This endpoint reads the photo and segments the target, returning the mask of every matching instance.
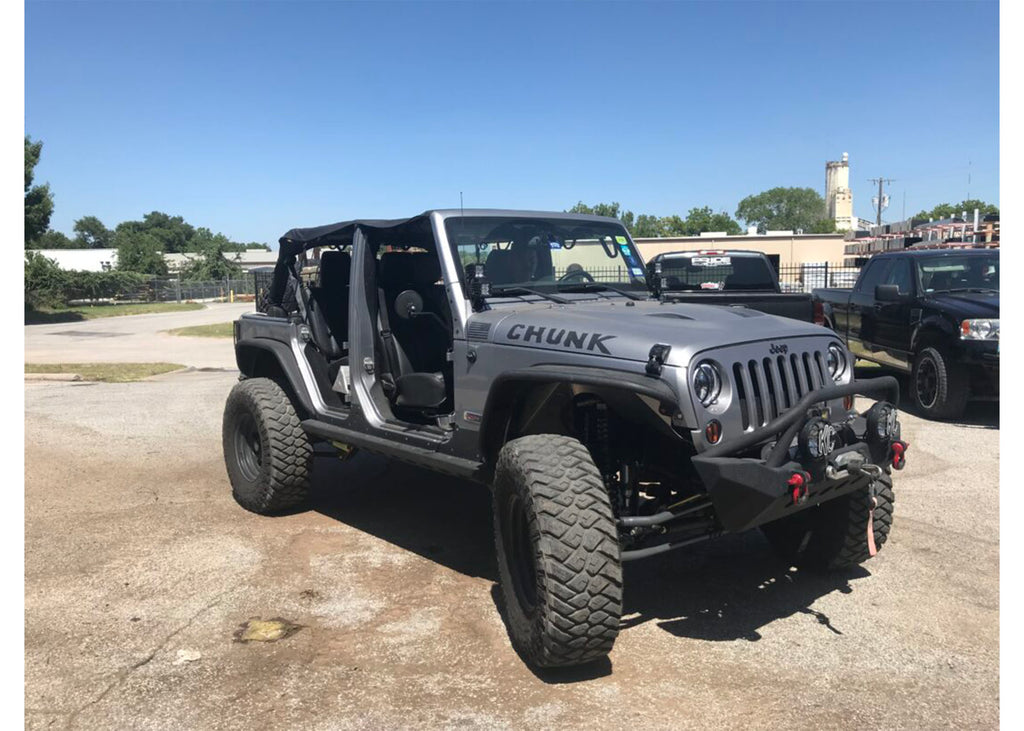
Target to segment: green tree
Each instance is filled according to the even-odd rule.
[[[114,247],[118,249],[118,262],[117,266],[118,270],[148,274],[155,274],[162,275],[167,273],[167,267],[161,252],[161,242],[149,232],[134,230],[129,226],[119,225],[114,235],[113,240]]]
[[[237,244],[233,244],[224,234],[215,234],[204,228],[198,228],[195,233],[194,242],[200,256],[187,264],[182,269],[182,279],[199,281],[221,280],[241,274],[241,268],[238,264]]]
[[[48,184],[33,187],[34,170],[40,159],[43,146],[41,141],[33,143],[27,134],[24,139],[25,147],[25,248],[39,248],[36,244],[37,240],[49,227],[49,222],[53,212],[53,198]]]
[[[725,212],[715,213],[708,205],[700,208],[695,207],[690,209],[686,218],[682,223],[683,235],[694,236],[704,232],[723,231],[730,235],[737,235],[744,232],[738,223]]]
[[[50,229],[46,231],[37,238],[35,244],[34,248],[43,249],[71,249],[78,248],[76,242],[61,232]]]
[[[823,234],[836,233],[837,229],[835,220],[830,218],[825,217],[813,222],[809,228],[804,229],[805,233]]]
[[[113,238],[113,234],[96,216],[85,216],[75,221],[73,229],[76,234],[75,240],[78,246],[85,248],[109,248]]]
[[[960,217],[965,211],[970,219],[973,215],[973,211],[978,208],[981,216],[999,214],[998,206],[976,199],[967,199],[955,204],[945,203],[937,205],[929,211],[924,209],[912,218],[926,220],[930,219],[937,220]]]
[[[827,218],[825,202],[821,195],[811,188],[777,187],[757,194],[749,196],[741,200],[736,211],[736,218],[744,221],[749,225],[756,225],[761,233],[767,230],[803,230],[810,233],[817,223]]]
[[[637,216],[634,225],[630,232],[634,237],[643,238],[648,238],[661,237],[665,235],[663,227],[662,220],[655,216],[647,214],[641,214]]]

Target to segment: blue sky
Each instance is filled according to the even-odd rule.
[[[577,202],[617,201],[637,213],[671,214],[706,204],[733,214],[741,197],[776,186],[806,186],[824,191],[824,162],[849,151],[855,214],[872,218],[870,177],[893,177],[889,221],[917,211],[947,201],[972,196],[998,203],[998,5],[994,3],[560,3],[52,2],[29,2],[26,7],[26,132],[46,144],[36,179],[50,182],[56,200],[52,226],[69,234],[75,218],[96,214],[109,226],[159,209],[241,240],[272,242],[288,228],[359,217],[397,217],[457,204],[463,190],[467,207],[563,209]]]

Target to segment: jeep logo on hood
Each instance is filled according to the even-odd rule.
[[[520,323],[512,326],[506,336],[507,340],[530,342],[580,350],[595,351],[610,355],[609,349],[605,346],[605,342],[615,338],[616,336],[597,333],[581,332],[554,327],[526,325]]]
[[[770,353],[774,355],[775,354],[786,354],[788,351],[788,345],[784,344],[774,344],[774,343],[770,345]]]

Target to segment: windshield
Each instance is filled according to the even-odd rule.
[[[928,293],[948,291],[977,289],[982,290],[999,291],[999,257],[997,252],[984,255],[952,255],[936,257],[929,257],[918,259],[918,274],[921,291]]]
[[[663,287],[669,291],[714,290],[722,291],[763,290],[774,291],[775,281],[771,268],[760,257],[717,255],[697,255],[690,257],[670,257],[662,260]]]
[[[487,217],[450,217],[445,223],[448,239],[465,272],[466,265],[482,263],[493,295],[500,296],[502,292],[523,288],[546,292],[570,291],[574,289],[601,289],[600,284],[631,290],[647,290],[643,264],[624,228],[621,224],[557,218]]]

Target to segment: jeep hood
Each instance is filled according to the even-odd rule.
[[[582,353],[602,357],[646,362],[653,344],[666,344],[673,347],[666,364],[685,367],[696,354],[706,349],[762,340],[786,341],[796,337],[822,337],[832,333],[819,326],[792,319],[777,317],[746,308],[650,301],[615,300],[566,304],[526,304],[516,307],[504,307],[473,314],[467,329],[467,341],[568,353]]]

